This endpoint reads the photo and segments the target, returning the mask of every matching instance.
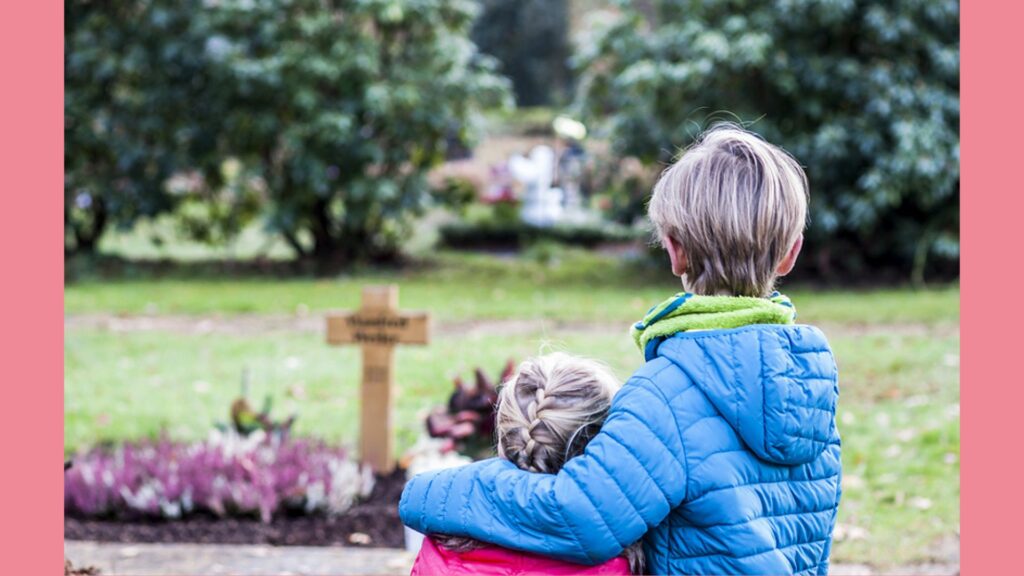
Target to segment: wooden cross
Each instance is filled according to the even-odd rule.
[[[400,313],[398,309],[398,287],[393,285],[364,287],[362,294],[362,308],[354,312],[329,314],[327,318],[327,342],[332,345],[358,344],[362,346],[361,419],[360,428],[360,454],[363,462],[368,464],[376,471],[383,474],[390,473],[394,468],[392,413],[394,378],[394,352],[396,344],[428,344],[431,318],[427,312]]]

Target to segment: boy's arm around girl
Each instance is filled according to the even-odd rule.
[[[647,567],[655,573],[827,573],[832,531],[841,494],[840,442],[835,423],[839,373],[824,334],[810,326],[789,324],[679,333],[656,347],[647,363],[615,395],[607,420],[581,456],[570,459],[556,475],[525,472],[507,461],[489,460],[459,468],[416,476],[407,484],[399,507],[403,522],[422,533],[459,535],[573,562],[594,565],[609,560],[644,535]],[[671,513],[675,521],[663,525]]]
[[[594,565],[613,558],[663,520],[685,497],[686,471],[681,437],[667,399],[652,381],[637,374],[618,393],[602,430],[589,444],[583,455],[569,460],[557,475],[524,472],[508,461],[492,459],[411,479],[403,494],[399,509],[404,523],[421,532],[465,535],[513,549],[529,549],[562,560]]]

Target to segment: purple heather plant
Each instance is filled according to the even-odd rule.
[[[372,490],[374,480],[371,471],[350,459],[344,449],[330,446],[316,440],[268,435],[260,429],[245,437],[233,431],[214,431],[207,440],[193,443],[176,442],[168,439],[123,444],[114,448],[94,448],[74,458],[74,466],[65,473],[65,512],[93,517],[143,517],[175,519],[196,512],[207,512],[219,515],[256,515],[264,522],[269,522],[275,514],[288,510],[299,510],[309,513],[341,514]]]

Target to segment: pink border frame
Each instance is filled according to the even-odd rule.
[[[2,288],[3,327],[0,345],[0,369],[5,387],[0,433],[4,461],[0,475],[0,571],[10,575],[61,574],[63,539],[63,480],[61,468],[63,456],[63,229],[62,217],[63,155],[63,7],[56,0],[34,0],[0,3],[0,70],[4,83],[0,95],[0,166],[5,202],[0,211],[0,260],[3,269]]]
[[[1021,358],[1019,327],[1022,316],[1020,308],[1007,309],[1002,297],[1018,292],[1024,279],[1024,269],[1015,261],[1012,246],[1019,246],[1024,202],[1019,183],[1021,162],[1021,104],[1024,100],[1024,81],[1011,63],[1024,52],[1021,24],[1024,19],[1024,2],[964,2],[961,17],[962,60],[961,83],[962,200],[961,363],[962,416],[961,477],[961,570],[965,575],[1011,573],[1019,563],[1020,479],[1012,470],[1012,453],[1020,453],[1016,431],[1024,398],[1018,367],[1010,368],[1010,361]]]
[[[62,542],[62,478],[59,466],[63,447],[63,367],[62,152],[62,50],[63,18],[61,4],[53,0],[4,2],[0,8],[0,63],[5,85],[0,94],[0,165],[8,203],[0,212],[0,260],[5,270],[2,301],[5,314],[0,367],[8,388],[0,428],[4,459],[0,500],[0,542],[4,542],[1,563],[5,574],[59,574]],[[998,573],[1021,561],[1013,557],[1020,543],[1013,510],[1020,493],[1013,452],[1019,452],[1016,424],[1024,399],[1018,370],[1006,370],[999,362],[1020,356],[1020,337],[1009,330],[1020,309],[1007,310],[1000,296],[1020,291],[1024,274],[1013,258],[1001,258],[1000,248],[1009,253],[1024,218],[1024,200],[1019,191],[1021,105],[1024,101],[1024,81],[1012,61],[1024,53],[1024,2],[965,2],[962,17],[963,56],[962,121],[964,202],[963,211],[962,353],[963,409],[963,499],[970,504],[962,509],[964,574]]]

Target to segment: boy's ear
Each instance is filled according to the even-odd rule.
[[[784,276],[791,272],[796,262],[802,247],[803,239],[803,235],[801,234],[780,263],[776,271],[779,276]]]
[[[681,277],[685,274],[687,265],[687,259],[683,249],[671,236],[665,235],[662,242],[669,255],[671,261],[672,271],[675,276]]]

